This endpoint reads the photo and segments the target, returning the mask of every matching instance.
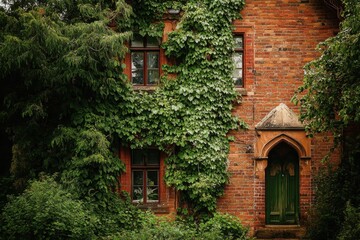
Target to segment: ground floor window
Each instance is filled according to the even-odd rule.
[[[159,202],[159,196],[160,164],[160,151],[156,149],[132,149],[131,152],[131,176],[132,182],[131,191],[132,201],[142,203],[150,203]]]

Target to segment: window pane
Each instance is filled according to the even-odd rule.
[[[154,70],[150,69],[149,71],[148,69],[148,84],[157,84],[159,81],[159,71],[158,69]]]
[[[142,171],[133,171],[132,174],[133,185],[132,186],[132,193],[133,201],[137,201],[141,202],[143,201],[144,185],[143,187],[144,172]]]
[[[239,49],[238,48],[242,49],[243,47],[243,37],[241,36],[234,36],[235,45],[235,49]]]
[[[159,165],[160,163],[160,151],[155,149],[148,149],[147,162],[148,165]]]
[[[159,197],[158,199],[159,193],[158,195],[159,190],[158,185],[158,171],[147,171],[147,201],[150,202],[154,201],[158,201]]]
[[[158,171],[156,170],[151,170],[147,171],[147,184],[148,188],[150,186],[158,186]]]
[[[232,75],[233,80],[236,86],[243,86],[243,69],[242,71],[243,63],[243,53],[241,52],[235,52],[232,57],[234,64],[234,69]]]
[[[143,150],[139,149],[136,149],[132,150],[132,155],[131,157],[133,166],[134,165],[144,165],[144,157]]]
[[[157,202],[159,200],[158,187],[148,187],[147,190],[147,202]]]
[[[133,189],[133,196],[132,194],[133,201],[139,202],[143,202],[143,187],[141,186],[134,186]]]
[[[143,171],[133,171],[133,186],[143,186]]]
[[[235,65],[235,68],[241,69],[243,65],[243,56],[241,55],[244,55],[240,52],[235,52],[233,55],[233,61]]]
[[[241,86],[243,85],[242,76],[242,69],[234,69],[232,79],[233,77],[233,80],[236,86]]]
[[[139,35],[135,35],[131,41],[131,42],[130,46],[133,47],[144,47],[144,42],[143,37],[142,37]]]
[[[159,53],[157,52],[148,52],[147,55],[148,79],[147,83],[150,84],[155,84],[158,82],[159,78]]]
[[[159,47],[159,39],[155,37],[148,37],[146,38],[147,42],[147,47]]]
[[[144,62],[144,53],[142,52],[133,52],[131,53],[132,67],[132,80],[133,84],[143,84],[144,82],[143,70]]]
[[[148,52],[147,55],[147,67],[150,68],[157,68],[158,70],[159,66],[159,53],[157,52]]]

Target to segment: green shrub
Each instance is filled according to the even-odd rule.
[[[360,207],[360,190],[359,186],[360,182],[360,166],[359,162],[360,156],[360,142],[358,137],[354,139],[347,139],[348,144],[347,144],[343,154],[341,165],[335,169],[330,166],[326,169],[322,170],[316,179],[316,198],[310,216],[308,230],[309,237],[312,239],[321,240],[334,240],[343,236],[344,232],[347,232],[347,225],[350,220],[346,220],[350,217],[354,216],[354,214],[350,214],[349,209],[353,209],[348,207],[346,202],[351,202],[353,208],[356,209]],[[355,224],[351,227],[355,232]]]
[[[39,181],[33,181],[23,194],[17,197],[11,198],[4,208],[1,218],[3,235],[4,239],[86,239],[90,239],[94,237],[94,225],[98,222],[97,218],[86,209],[81,201],[77,200],[50,177],[47,177]]]
[[[213,217],[211,219],[204,223],[200,224],[200,231],[204,234],[209,232],[216,231],[224,238],[222,239],[247,239],[247,237],[248,229],[243,226],[242,225],[240,221],[237,217],[227,214],[225,214],[215,213]]]
[[[156,217],[153,213],[148,212],[141,215],[142,222],[142,227],[139,229],[125,230],[107,237],[103,239],[120,240],[145,240],[149,239],[166,240],[175,240],[192,239],[196,239],[196,233],[195,228],[193,228],[180,222],[173,222],[168,219]]]
[[[347,240],[360,239],[360,208],[353,207],[348,201],[346,208],[344,212],[345,216],[345,221],[344,219],[343,225],[338,237],[338,240]]]
[[[165,218],[159,218],[150,213],[144,213],[141,218],[143,223],[142,228],[133,230],[128,230],[120,232],[104,238],[105,239],[118,240],[145,240],[149,239],[166,240],[212,240],[235,239],[244,240],[249,239],[246,235],[248,230],[242,226],[240,222],[236,217],[226,214],[220,214],[216,213],[213,217],[197,226],[194,222],[183,220],[171,221]]]
[[[311,211],[307,229],[308,230],[308,234],[311,239],[322,240],[335,240],[341,226],[343,218],[344,203],[343,196],[342,185],[344,181],[344,172],[340,169],[333,170],[330,166],[328,168],[320,172],[316,179],[316,197],[314,205]]]
[[[128,230],[132,230],[141,228],[143,221],[143,212],[132,204],[129,196],[127,192],[122,192],[120,197],[115,193],[109,193],[107,197],[107,202],[106,206],[102,207],[97,203],[88,204],[94,213],[99,218],[99,222],[96,226],[96,231],[98,236],[106,236],[111,235],[120,231],[120,229]]]

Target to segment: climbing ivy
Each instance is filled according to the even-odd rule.
[[[175,1],[153,0],[132,0],[129,4],[123,0],[41,1],[14,0],[6,1],[8,8],[0,8],[0,71],[1,97],[5,103],[1,108],[0,119],[14,141],[12,171],[18,181],[34,177],[42,170],[49,173],[58,172],[64,186],[77,192],[80,198],[95,202],[105,208],[112,203],[112,187],[116,187],[118,175],[125,169],[114,153],[117,141],[128,144],[133,148],[155,146],[167,152],[165,181],[180,191],[185,204],[192,213],[213,212],[216,207],[216,200],[223,192],[224,185],[228,182],[228,163],[229,141],[228,132],[233,129],[246,128],[245,123],[232,115],[233,105],[241,100],[235,89],[231,76],[233,65],[231,58],[233,50],[232,21],[240,16],[239,12],[244,7],[244,0],[181,0]],[[165,75],[156,90],[152,93],[134,91],[123,73],[124,66],[121,62],[127,50],[125,42],[130,40],[132,33],[157,37],[163,36],[163,17],[168,8],[180,9],[181,13],[177,28],[163,45],[167,56],[177,63],[172,66],[164,66]],[[177,75],[172,79],[168,74]]]
[[[169,40],[163,44],[167,56],[176,60],[177,64],[173,66],[165,66],[166,73],[176,73],[176,79],[164,77],[159,87],[153,94],[139,93],[136,121],[137,130],[130,140],[134,147],[157,146],[168,151],[169,156],[166,161],[166,183],[180,191],[187,208],[193,213],[210,212],[215,211],[217,198],[223,194],[224,185],[228,182],[228,164],[229,142],[227,135],[230,130],[247,127],[245,123],[232,115],[233,104],[241,99],[235,90],[231,75],[233,68],[231,57],[233,49],[232,21],[236,18],[240,18],[240,11],[244,5],[244,1],[238,0],[207,0],[205,1],[188,1],[183,8],[183,14],[175,31],[169,34]]]

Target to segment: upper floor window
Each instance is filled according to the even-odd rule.
[[[131,161],[132,183],[132,198],[133,202],[148,203],[159,202],[159,185],[160,179],[159,175],[160,165],[160,151],[156,149],[135,149],[131,151]]]
[[[235,84],[235,87],[243,87],[243,63],[244,51],[243,36],[241,35],[235,35],[234,38],[235,45],[234,52],[232,57],[234,64],[234,68],[232,76],[233,80]]]
[[[147,37],[135,36],[130,44],[131,58],[131,78],[132,84],[137,85],[153,85],[158,83],[160,74],[160,60],[159,62],[160,51],[159,42],[157,38],[151,37]]]

